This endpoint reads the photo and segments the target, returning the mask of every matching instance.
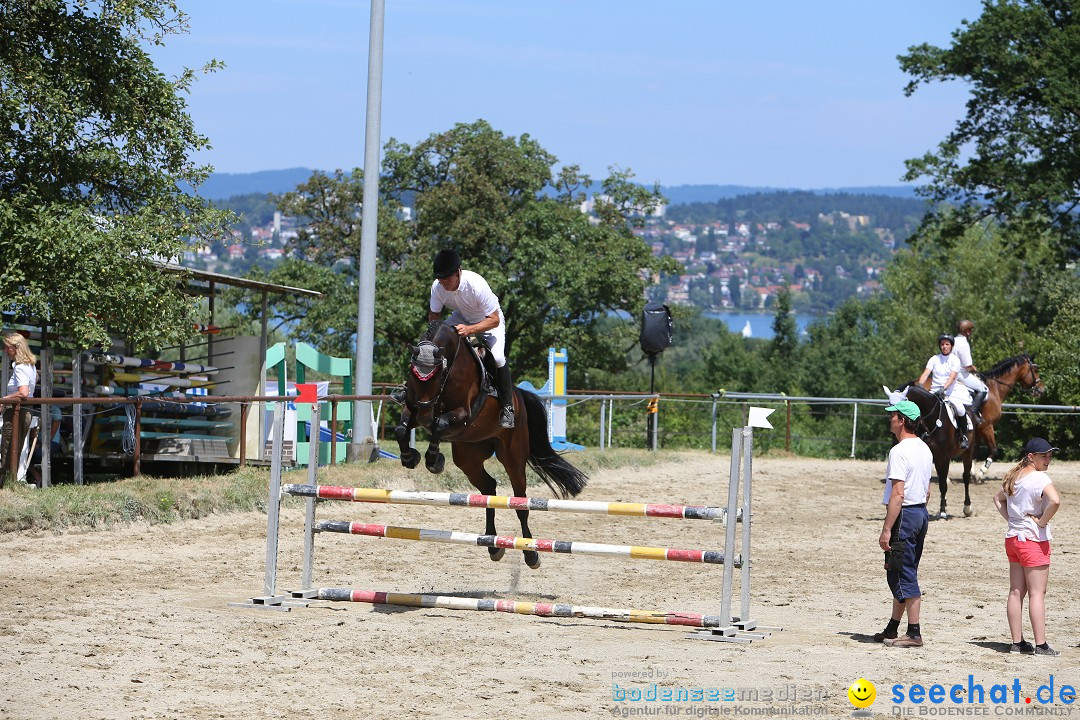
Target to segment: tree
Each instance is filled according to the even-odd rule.
[[[921,192],[935,202],[956,202],[961,212],[930,216],[948,231],[938,237],[948,243],[973,221],[991,216],[1024,229],[1026,235],[1053,228],[1060,254],[1076,255],[1080,250],[1080,230],[1075,213],[1080,201],[1080,51],[1080,5],[1074,0],[984,0],[982,16],[954,31],[952,46],[945,48],[924,44],[910,48],[908,54],[899,57],[902,69],[912,77],[904,92],[910,96],[920,85],[956,80],[964,81],[972,88],[965,115],[934,151],[907,162],[906,180],[928,179]]]
[[[546,374],[546,349],[551,346],[576,348],[575,366],[614,369],[625,368],[627,350],[635,341],[626,335],[603,331],[603,318],[620,311],[636,318],[643,305],[646,288],[660,271],[675,272],[677,263],[652,257],[649,247],[631,233],[631,227],[662,200],[657,192],[631,183],[631,173],[615,169],[603,182],[591,216],[580,211],[591,179],[574,166],[564,166],[557,175],[552,170],[557,160],[529,136],[507,137],[481,120],[434,134],[413,146],[392,140],[386,145],[381,192],[376,299],[376,370],[396,379],[404,369],[405,345],[415,341],[425,325],[432,259],[439,247],[454,247],[463,258],[463,267],[483,274],[500,300],[507,319],[506,349],[514,374]],[[318,175],[282,200],[282,209],[311,223],[293,247],[312,268],[334,266],[345,283],[356,276],[363,175],[356,170],[352,174]],[[320,329],[341,342],[355,330],[355,302],[336,321]],[[404,207],[410,207],[412,220],[402,220]]]
[[[229,214],[213,209],[205,200],[182,192],[177,183],[198,184],[210,169],[196,166],[187,158],[209,144],[195,130],[182,96],[196,76],[190,69],[170,81],[156,69],[143,45],[163,43],[166,36],[186,31],[186,18],[169,0],[72,0],[10,0],[0,5],[0,155],[0,295],[8,312],[48,323],[83,346],[108,343],[110,332],[133,341],[138,347],[168,344],[190,333],[197,302],[183,293],[175,278],[156,270],[157,259],[176,260],[189,248],[189,238],[206,238],[223,231]]]

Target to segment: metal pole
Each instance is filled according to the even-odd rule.
[[[612,440],[613,436],[613,426],[614,404],[614,400],[612,397],[609,401],[608,423],[607,428],[607,447],[610,448],[613,446]]]
[[[853,415],[853,424],[851,446],[850,458],[855,458],[856,433],[858,416],[858,403],[854,401],[853,406],[854,410]]]
[[[38,438],[41,449],[41,487],[46,488],[52,484],[51,471],[52,429],[51,406],[43,405],[39,407],[40,413]],[[53,397],[53,349],[48,345],[47,328],[43,324],[42,329],[42,348],[41,352],[42,384],[41,397]]]
[[[599,448],[602,452],[605,448],[605,436],[606,414],[606,401],[601,400],[600,415],[600,423]]]
[[[377,220],[379,200],[378,187],[380,168],[380,144],[384,10],[385,0],[372,0],[370,22],[363,199],[361,223],[361,254],[358,281],[358,308],[356,346],[355,393],[362,395],[372,395],[377,233]],[[378,457],[378,446],[376,432],[372,422],[372,406],[370,401],[355,401],[353,405],[352,442],[348,444],[347,458],[350,462],[371,461]]]
[[[305,520],[301,590],[308,590],[311,586],[314,540],[315,498],[310,496],[306,500]],[[317,484],[317,471],[319,463],[321,430],[320,421],[320,402],[316,401],[312,406],[311,420],[315,435],[309,444],[308,463],[308,483],[313,486]]]
[[[711,453],[716,454],[717,426],[718,403],[716,395],[713,395],[712,403],[711,442]]]
[[[732,620],[731,609],[731,591],[733,583],[733,574],[734,562],[728,562],[735,554],[735,539],[739,482],[742,428],[733,428],[732,435],[732,447],[730,463],[728,496],[726,505],[724,554],[725,560],[722,576],[722,591],[720,617],[722,622],[731,624]]]
[[[72,403],[73,419],[73,464],[74,482],[78,485],[84,485],[83,426],[81,403]],[[82,352],[75,350],[72,361],[72,396],[74,400],[82,397]]]
[[[791,400],[785,401],[786,409],[786,419],[785,442],[785,451],[790,453],[791,433]]]
[[[743,490],[742,497],[742,543],[740,591],[741,597],[740,627],[744,630],[754,630],[757,623],[750,618],[750,587],[751,549],[750,544],[751,522],[751,492],[753,437],[753,427],[744,427],[742,431]]]
[[[279,515],[281,501],[282,445],[284,430],[285,411],[284,402],[274,402],[274,413],[271,464],[271,473],[269,486],[267,510],[267,543],[265,561],[264,597],[274,597],[276,586],[276,570],[278,553]]]

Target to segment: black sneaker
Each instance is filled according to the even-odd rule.
[[[1036,645],[1034,648],[1033,654],[1039,656],[1046,656],[1055,657],[1060,655],[1059,651],[1054,649],[1046,643],[1042,645]]]
[[[1016,654],[1026,654],[1030,655],[1036,653],[1036,647],[1031,643],[1025,640],[1021,640],[1019,643],[1013,643],[1010,645],[1009,652]]]
[[[872,636],[875,642],[882,642],[888,639],[896,639],[898,636],[898,631],[893,631],[883,630],[883,631],[876,633]]]
[[[514,411],[513,406],[506,406],[501,409],[500,418],[500,425],[504,428],[513,428],[515,424]]]

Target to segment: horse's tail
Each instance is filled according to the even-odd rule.
[[[552,448],[547,436],[547,416],[544,404],[534,393],[519,388],[527,416],[530,452],[527,463],[541,478],[553,492],[564,497],[578,495],[587,484],[587,476],[562,457]]]

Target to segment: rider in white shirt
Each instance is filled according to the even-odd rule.
[[[977,374],[977,370],[973,362],[969,341],[975,326],[971,320],[963,319],[957,323],[958,334],[955,339],[953,353],[960,362],[961,368],[959,375],[960,382],[970,389],[974,396],[971,411],[977,422],[981,422],[980,410],[988,395],[988,387]]]
[[[966,431],[961,438],[961,449],[969,448],[971,434],[974,428],[971,418],[967,413],[967,407],[973,402],[966,386],[957,379],[962,368],[956,356],[952,354],[954,338],[947,333],[939,336],[938,341],[940,352],[928,360],[924,370],[918,381],[919,386],[923,384],[929,376],[931,380],[931,392],[935,393],[943,400],[947,400],[954,408],[958,426],[961,417],[966,422]]]
[[[428,319],[430,323],[441,319],[444,308],[452,310],[447,322],[454,326],[460,336],[479,334],[489,349],[497,369],[495,378],[501,408],[500,423],[503,428],[514,428],[513,386],[505,353],[505,322],[498,298],[492,291],[484,278],[475,272],[461,269],[461,259],[453,249],[444,249],[436,255],[433,265],[435,280],[431,286]]]

